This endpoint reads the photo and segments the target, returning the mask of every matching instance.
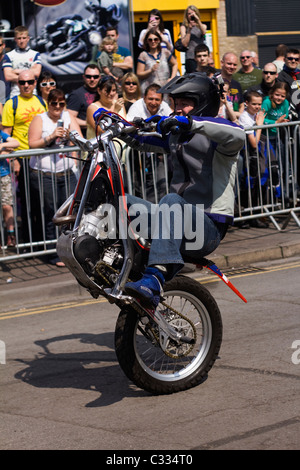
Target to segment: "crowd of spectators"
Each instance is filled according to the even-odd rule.
[[[58,137],[67,139],[65,129],[78,129],[81,134],[90,138],[96,135],[93,114],[98,107],[103,107],[131,120],[135,117],[148,117],[154,114],[169,115],[173,110],[171,101],[157,93],[159,88],[180,74],[170,31],[165,28],[162,15],[157,8],[149,12],[147,27],[139,34],[138,43],[140,51],[135,65],[131,52],[119,43],[118,27],[108,27],[101,45],[94,50],[92,61],[85,66],[82,77],[82,85],[65,96],[60,89],[59,79],[42,67],[40,54],[30,48],[30,39],[27,28],[22,26],[15,28],[15,49],[5,53],[5,40],[0,35],[0,112],[2,119],[0,138],[0,155],[23,149],[50,147]],[[181,45],[185,52],[184,73],[201,72],[210,77],[218,72],[224,80],[224,91],[218,117],[228,119],[244,127],[257,124],[286,122],[291,119],[300,120],[300,102],[299,95],[300,83],[299,50],[280,43],[274,52],[274,60],[265,64],[259,63],[257,54],[249,50],[240,51],[239,57],[232,51],[226,52],[221,59],[220,69],[216,69],[211,52],[205,41],[206,25],[202,22],[199,10],[193,4],[185,10],[180,32]],[[14,246],[15,238],[11,210],[6,206],[12,206],[11,197],[4,198],[4,191],[12,191],[5,183],[10,172],[17,180],[21,203],[22,239],[26,244],[32,236],[28,227],[30,217],[36,215],[35,207],[36,197],[32,200],[26,189],[25,159],[12,160],[12,167],[0,161],[1,191],[3,218],[8,238],[7,245]],[[62,165],[61,157],[54,154],[41,158],[42,165],[36,165],[37,159],[32,160],[27,171],[34,194],[38,189],[37,170],[45,176],[56,174],[56,183],[66,170],[72,172],[72,165]],[[252,152],[263,142],[262,132],[249,132],[246,137]],[[52,200],[47,218],[48,225],[55,207]],[[63,131],[56,131],[58,119],[63,119]],[[50,182],[44,196],[49,197]],[[27,212],[30,205],[32,210],[29,217]],[[49,227],[49,231],[53,237],[53,227]],[[270,136],[275,135],[271,128]],[[40,234],[33,235],[38,239]]]

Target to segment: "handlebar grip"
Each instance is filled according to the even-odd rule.
[[[147,120],[144,119],[139,117],[135,117],[132,122],[137,129],[141,131],[147,131],[151,132],[156,129],[156,123],[160,120],[160,116],[153,116],[153,118],[147,118]]]
[[[92,151],[98,147],[98,145],[97,138],[93,138],[92,140],[88,140],[80,136],[77,131],[73,131],[69,133],[69,137],[70,141],[81,148],[81,150],[86,151]]]
[[[161,116],[159,115],[155,115],[149,118],[147,118],[147,123],[156,123],[160,121],[161,120]]]
[[[145,120],[143,118],[139,117],[134,117],[133,121],[132,122],[134,125],[139,126],[143,125],[145,124]]]

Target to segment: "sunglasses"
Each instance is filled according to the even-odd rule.
[[[88,79],[99,79],[100,75],[90,75],[86,74],[85,77]]]
[[[0,46],[4,46],[4,43],[0,43]]]
[[[60,102],[52,101],[48,104],[50,105],[54,107],[60,106],[58,107],[60,108],[64,108],[66,103],[64,102]]]
[[[250,56],[241,56],[240,58],[241,60],[246,59],[248,59],[252,57]]]
[[[56,82],[55,81],[52,81],[48,82],[40,83],[40,87],[44,88],[42,87],[52,86],[56,86]]]
[[[266,74],[274,75],[278,72],[272,71],[267,71],[263,70],[263,73]]]
[[[18,83],[22,86],[24,86],[27,82],[29,85],[33,85],[35,82],[35,80],[33,79],[29,80],[19,80]]]
[[[148,41],[151,42],[157,42],[160,40],[157,38],[148,38]]]
[[[291,57],[286,57],[286,59],[290,61],[294,61],[298,62],[299,60],[299,58]]]
[[[137,83],[136,82],[126,81],[125,80],[125,85],[129,85],[127,86],[133,85],[137,85]]]

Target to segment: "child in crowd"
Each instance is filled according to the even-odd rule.
[[[251,188],[251,199],[250,206],[260,205],[259,200],[261,194],[265,201],[269,172],[267,168],[266,141],[265,136],[262,136],[262,129],[255,130],[246,130],[247,144],[247,151],[244,156],[242,176],[241,177],[241,198],[244,199],[243,204],[248,206],[248,184]],[[246,96],[245,103],[246,107],[239,117],[238,123],[245,128],[250,128],[256,126],[262,126],[265,118],[265,112],[261,109],[262,103],[262,96],[256,91],[250,91]],[[253,219],[249,221],[250,226],[258,228],[268,228],[268,223],[259,219]]]
[[[239,118],[239,124],[244,128],[263,125],[266,114],[261,108],[263,99],[261,95],[256,91],[251,91],[247,94],[245,104],[246,104],[246,108],[241,114]],[[258,141],[260,140],[262,129],[255,130],[257,131],[252,130],[246,131],[247,139],[249,144],[252,149],[256,150]]]
[[[275,82],[269,93],[269,96],[265,97],[262,104],[262,108],[266,114],[264,121],[264,124],[277,124],[287,122],[289,121],[289,102],[287,98],[289,93],[289,85],[285,82]],[[282,133],[278,127],[271,128],[267,129],[263,132],[269,137],[269,142],[275,148],[277,161],[282,165],[282,174],[284,175],[288,174],[286,167],[288,163],[283,140],[281,139]]]
[[[117,77],[114,76],[112,72],[113,68],[113,54],[117,51],[118,47],[117,43],[113,38],[109,37],[105,37],[102,41],[100,48],[101,53],[97,60],[97,64],[99,68],[102,75],[108,75],[112,76],[116,79]]]
[[[233,109],[233,105],[231,101],[226,97],[228,97],[229,89],[229,82],[226,80],[224,80],[223,94],[220,98],[220,106],[218,116],[229,120],[233,122],[237,122],[237,115]]]
[[[262,108],[266,114],[266,116],[264,120],[264,124],[273,124],[277,123],[288,122],[289,110],[289,102],[287,98],[288,97],[289,89],[288,84],[284,82],[276,82],[271,89],[268,96],[263,99]],[[276,137],[277,130],[275,126],[274,128],[269,128],[270,138]]]
[[[7,247],[14,247],[16,243],[14,228],[13,200],[11,181],[10,168],[8,159],[0,159],[0,186],[1,194],[0,196],[3,214],[4,219],[7,233]],[[0,155],[8,154],[14,149],[16,149],[20,144],[17,140],[11,137],[0,129]]]

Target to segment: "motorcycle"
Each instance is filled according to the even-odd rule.
[[[106,28],[110,26],[116,26],[122,18],[123,15],[120,7],[114,4],[111,5],[107,8],[101,7],[101,0],[98,0],[98,5],[90,0],[85,0],[85,8],[92,13],[90,17],[86,19],[77,14],[63,16],[45,26],[42,30],[41,35],[31,41],[31,47],[36,50],[42,53],[46,53],[48,63],[52,65],[59,65],[70,61],[77,60],[87,62],[92,59],[92,55],[93,47],[100,44],[102,39],[105,35]]]
[[[122,134],[137,133],[141,135],[161,136],[147,123],[141,120],[137,123],[129,123],[115,113],[100,109],[95,114],[96,128],[100,127],[104,131],[91,140],[84,139],[75,132],[70,133],[70,140],[87,154],[75,191],[56,212],[53,222],[62,228],[57,243],[58,255],[79,283],[95,298],[102,296],[120,309],[115,328],[115,350],[120,365],[127,377],[139,387],[153,394],[168,394],[185,390],[200,384],[206,377],[218,355],[222,340],[222,318],[217,303],[208,290],[197,281],[180,273],[164,285],[164,292],[157,309],[146,308],[137,300],[123,292],[126,281],[139,279],[146,268],[151,240],[143,238],[133,229],[129,214],[121,163],[118,155],[119,143],[114,140]],[[211,260],[203,258],[200,263],[219,276],[243,301],[248,302]]]

